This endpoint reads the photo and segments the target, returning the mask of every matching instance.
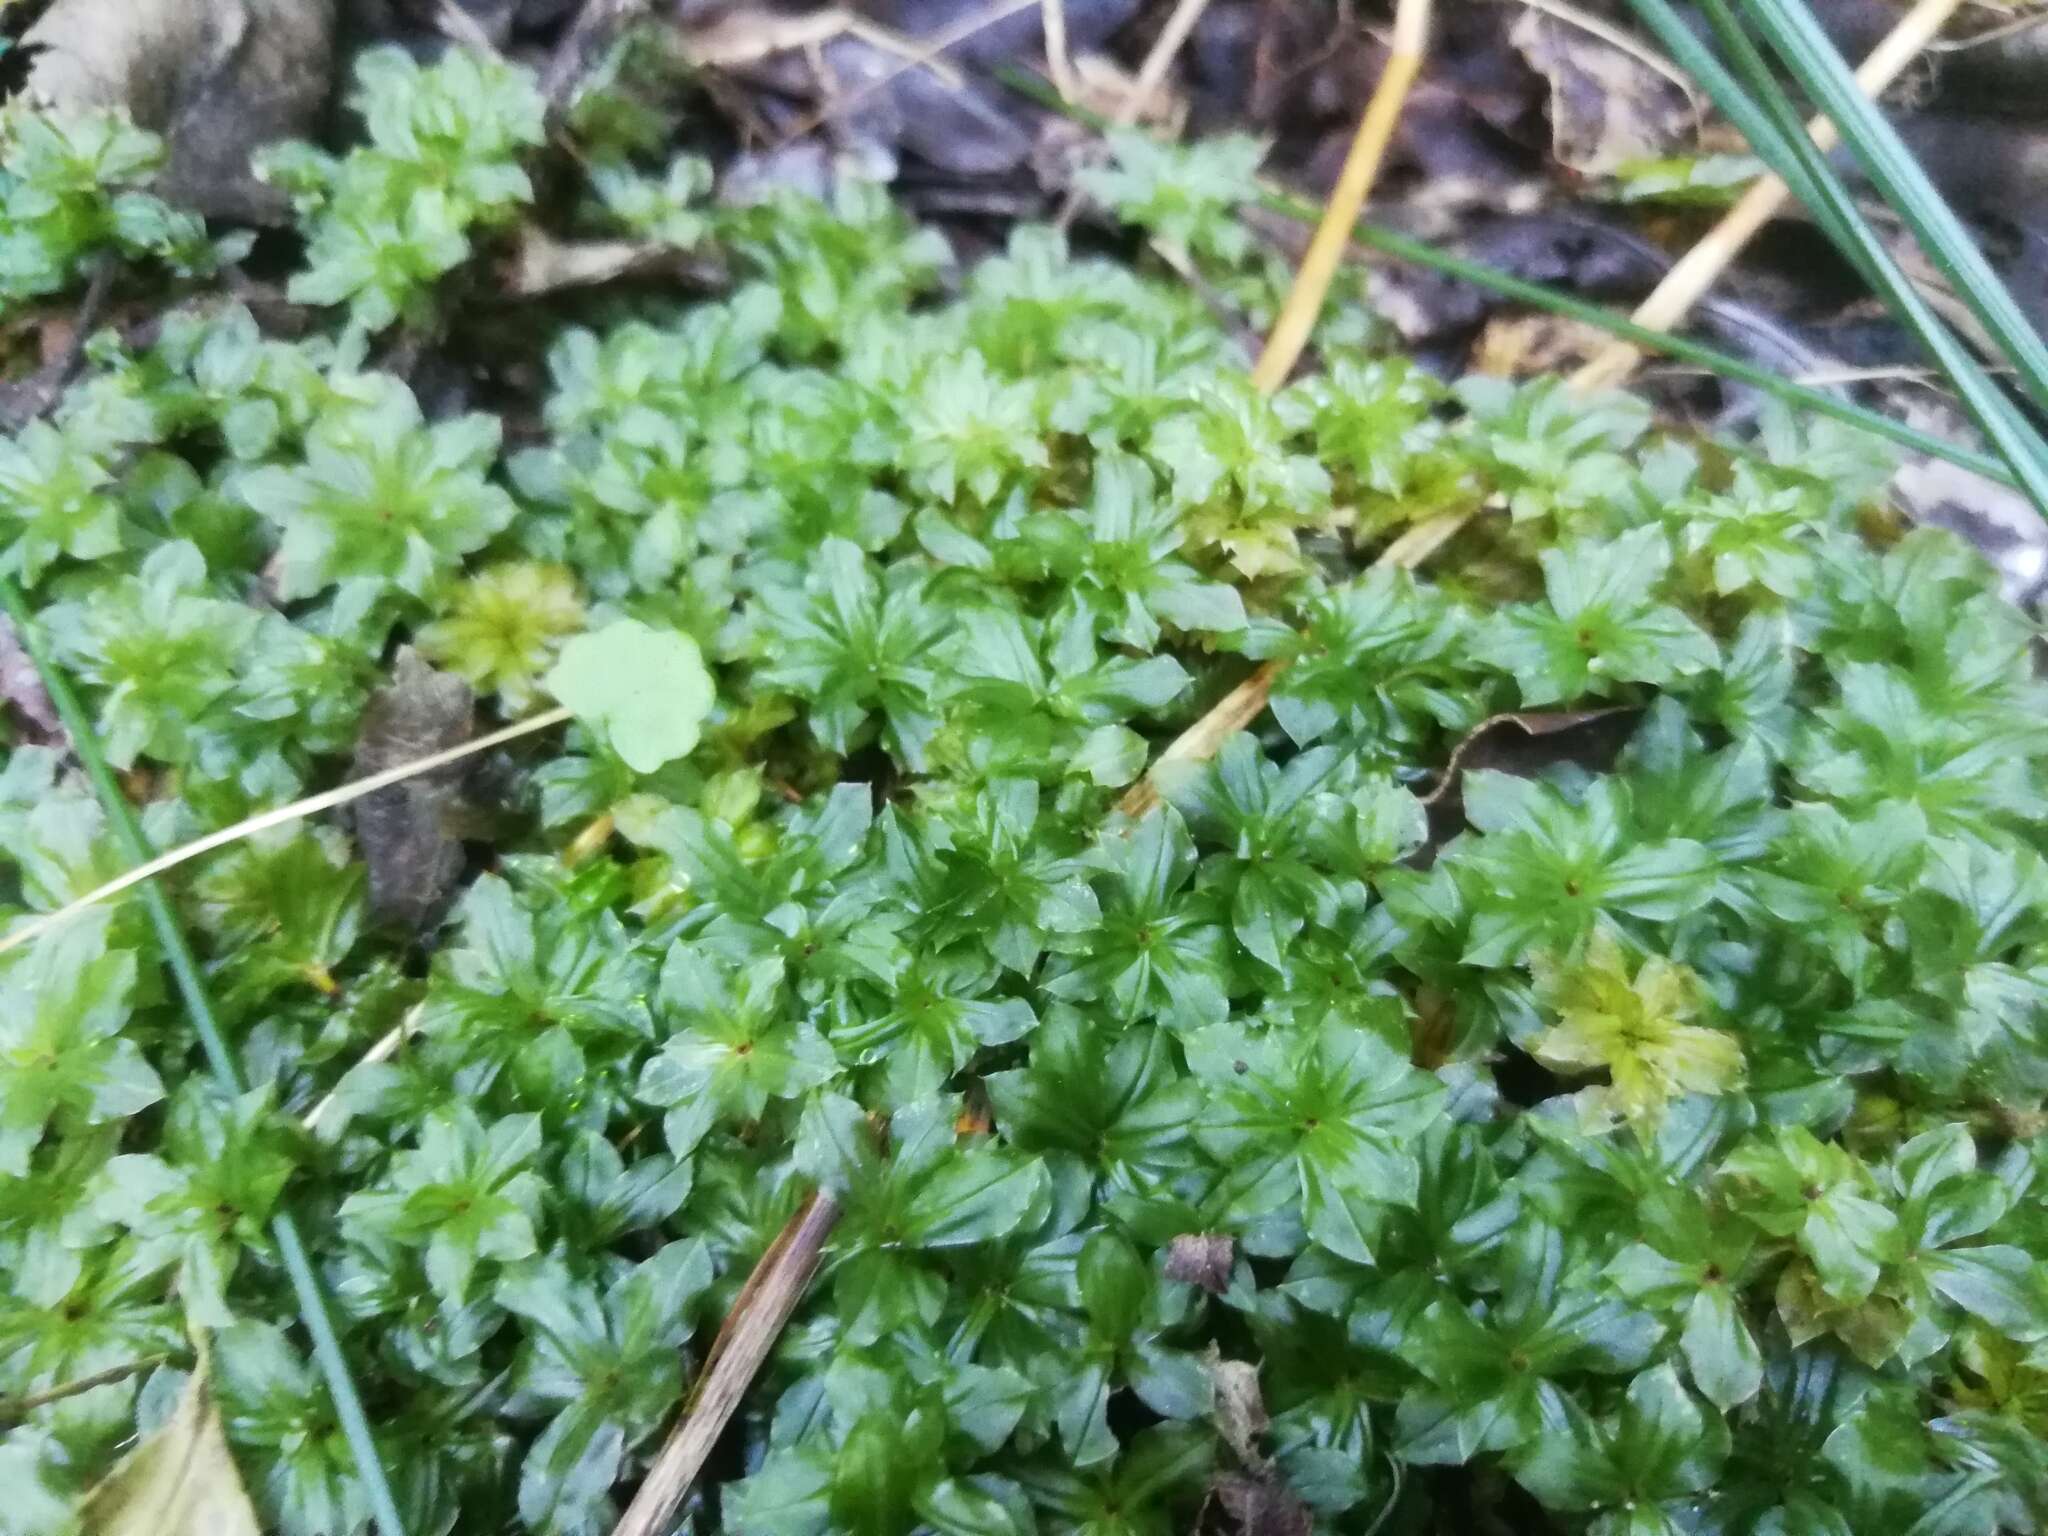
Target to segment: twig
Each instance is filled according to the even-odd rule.
[[[882,74],[837,97],[799,121],[780,137],[778,147],[800,138],[882,90],[908,71],[942,62],[944,54],[962,42],[1016,14],[1038,7],[1042,0],[991,0],[991,4],[938,31],[913,55]]]
[[[1282,310],[1251,377],[1263,393],[1273,393],[1286,378],[1303,350],[1383,159],[1385,149],[1426,51],[1431,0],[1398,0],[1389,56]],[[1232,735],[1259,717],[1285,661],[1267,660],[1169,745],[1143,777],[1122,798],[1117,809],[1132,817],[1143,815],[1159,802],[1157,779],[1162,768],[1209,760]],[[1380,559],[1392,564],[1396,543]]]
[[[1282,310],[1252,375],[1255,386],[1270,394],[1284,382],[1298,360],[1319,315],[1329,287],[1380,168],[1386,148],[1426,52],[1432,0],[1398,0],[1387,60]]]
[[[1105,129],[1123,129],[1135,124],[1159,89],[1173,61],[1211,0],[1178,0],[1173,11],[1140,65],[1138,72],[1106,121]],[[1070,226],[1084,198],[1078,185],[1069,189],[1053,221],[1062,232]]]
[[[34,404],[25,415],[6,424],[10,431],[27,421],[45,417],[58,406],[66,389],[80,371],[91,334],[113,286],[118,266],[109,253],[103,253],[92,261],[86,288],[71,322],[71,332],[61,356],[43,371],[44,380],[34,391]]]
[[[1066,21],[1065,0],[1041,0],[1041,28],[1048,75],[1064,100],[1073,100],[1077,93],[1077,86],[1070,57]]]
[[[783,51],[814,50],[839,37],[848,36],[924,68],[941,81],[956,89],[964,83],[964,76],[942,60],[922,57],[922,45],[916,40],[840,7],[791,15],[740,9],[685,37],[682,45],[685,58],[696,67],[729,69],[753,64]]]
[[[0,1398],[0,1430],[21,1424],[37,1410],[107,1385],[115,1384],[165,1363],[170,1357],[166,1354],[158,1353],[98,1371],[40,1392],[9,1398]]]
[[[1952,40],[1938,40],[1928,44],[1928,51],[1941,54],[1964,52],[1996,44],[2048,25],[2048,13],[2037,13],[2014,18],[1964,38]]]
[[[1161,769],[1180,763],[1201,763],[1214,756],[1231,736],[1257,718],[1266,706],[1274,682],[1287,665],[1284,659],[1271,659],[1260,666],[1169,745],[1138,782],[1120,799],[1117,809],[1123,816],[1141,817],[1159,803],[1158,778]],[[1375,568],[1416,569],[1469,522],[1470,513],[1441,513],[1411,526],[1389,544],[1373,562]]]
[[[1468,523],[1473,513],[1467,511],[1438,514],[1410,526],[1386,546],[1374,564],[1378,567],[1406,570],[1416,570]]]
[[[1144,58],[1130,86],[1111,114],[1113,126],[1127,127],[1137,122],[1160,88],[1173,62],[1208,6],[1210,0],[1177,0],[1175,8]]]
[[[400,1022],[372,1045],[357,1062],[357,1066],[374,1064],[391,1058],[412,1032],[421,1005],[416,1005],[401,1018]],[[302,1128],[309,1133],[315,1132],[323,1119],[338,1101],[339,1087],[321,1098],[302,1119]]]
[[[809,1198],[765,1252],[743,1286],[715,1340],[683,1413],[615,1529],[612,1536],[663,1536],[717,1440],[802,1297],[822,1259],[823,1246],[841,1211],[835,1199],[820,1191]]]
[[[571,711],[557,707],[469,741],[248,818],[149,859],[53,912],[31,921],[0,938],[0,954],[27,943],[82,910],[204,854],[260,832],[344,805],[390,786],[449,765],[464,758],[568,721]]]
[[[1685,317],[1755,235],[1776,216],[1790,195],[1786,184],[1773,174],[1756,181],[1693,248],[1677,261],[1630,317],[1639,325],[1669,331]],[[1936,37],[1962,0],[1919,0],[1869,55],[1855,75],[1865,93],[1875,97]],[[1572,375],[1568,387],[1581,392],[1616,386],[1631,373],[1644,354],[1633,344],[1615,339]],[[1811,119],[1807,130],[1823,153],[1833,147],[1840,137],[1833,122],[1822,114]]]
[[[1286,664],[1283,660],[1275,659],[1262,662],[1255,670],[1170,743],[1144,775],[1118,802],[1118,812],[1134,818],[1143,816],[1159,803],[1158,781],[1161,771],[1183,763],[1201,763],[1213,757],[1230,737],[1257,718],[1266,706],[1272,685]]]

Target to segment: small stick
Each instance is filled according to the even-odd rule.
[[[839,7],[787,17],[748,11],[735,12],[684,38],[682,51],[689,62],[701,68],[737,68],[756,63],[781,51],[814,51],[842,36],[848,36],[921,66],[956,90],[964,82],[960,72],[943,61],[924,57],[919,42]]]
[[[781,136],[776,148],[800,138],[887,87],[905,73],[917,68],[943,65],[945,52],[980,32],[1026,10],[1037,8],[1042,0],[992,0],[990,5],[933,34],[916,53],[891,69],[832,100],[800,121]]]
[[[1130,788],[1118,803],[1117,810],[1128,817],[1142,817],[1160,802],[1156,779],[1161,769],[1176,763],[1201,763],[1214,756],[1230,736],[1254,721],[1266,706],[1274,682],[1287,664],[1277,657],[1262,664],[1167,747],[1139,781]],[[1416,569],[1468,522],[1469,512],[1440,513],[1411,526],[1390,543],[1373,562],[1375,568]]]
[[[1041,0],[1041,25],[1048,75],[1063,100],[1072,102],[1078,94],[1069,51],[1065,6],[1065,0]]]
[[[475,754],[562,723],[571,718],[569,709],[558,707],[461,744],[256,815],[182,845],[133,868],[62,907],[0,937],[0,954],[30,941],[84,909],[202,855],[265,830],[350,803],[376,791],[438,769]]]
[[[1179,0],[1140,66],[1137,74],[1106,122],[1106,130],[1127,128],[1136,123],[1164,80],[1173,61],[1211,0]],[[1084,198],[1078,186],[1070,188],[1054,218],[1054,226],[1062,231],[1068,230]]]
[[[39,1392],[12,1398],[0,1398],[0,1429],[11,1428],[24,1422],[30,1415],[43,1408],[104,1386],[117,1383],[166,1363],[170,1356],[159,1353],[104,1369]]]
[[[613,1532],[613,1536],[663,1536],[753,1378],[775,1344],[821,1262],[823,1246],[841,1211],[836,1201],[821,1190],[810,1197],[766,1250],[743,1286],[713,1344],[685,1410]]]
[[[1376,180],[1386,148],[1426,52],[1432,0],[1397,0],[1389,55],[1282,310],[1252,375],[1255,386],[1270,394],[1286,381],[1305,346],[1364,204]]]
[[[421,1005],[416,1005],[401,1018],[399,1023],[373,1044],[356,1065],[372,1064],[386,1060],[393,1056],[411,1033]],[[303,1118],[301,1127],[309,1133],[315,1132],[321,1122],[338,1100],[338,1087],[319,1100]]]
[[[1391,51],[1295,280],[1251,377],[1261,392],[1271,394],[1284,382],[1303,350],[1365,201],[1377,177],[1390,136],[1426,53],[1431,0],[1397,0]],[[1158,804],[1157,776],[1163,766],[1207,761],[1237,732],[1259,716],[1286,662],[1275,658],[1265,662],[1177,738],[1120,801],[1117,809],[1128,816],[1141,816]],[[1405,548],[1406,536],[1382,554],[1379,564],[1413,564],[1455,531],[1455,523],[1425,547]],[[1444,522],[1440,517],[1421,527]]]
[[[1265,708],[1273,682],[1286,665],[1281,659],[1266,660],[1169,745],[1143,776],[1121,799],[1116,807],[1121,814],[1135,818],[1144,816],[1160,802],[1157,783],[1160,771],[1178,763],[1202,763],[1214,756],[1231,736],[1251,723]]]
[[[1697,244],[1675,263],[1630,318],[1640,325],[1667,331],[1677,326],[1759,231],[1776,216],[1790,195],[1786,184],[1773,174],[1756,181]],[[1856,73],[1857,84],[1875,98],[1928,46],[1958,7],[1962,0],[1919,0],[1870,54]],[[1570,377],[1569,388],[1582,392],[1617,386],[1631,373],[1643,355],[1633,344],[1615,339]],[[1833,148],[1840,137],[1831,119],[1818,114],[1808,125],[1809,134],[1823,153]]]
[[[1137,122],[1163,83],[1172,63],[1208,6],[1210,0],[1177,0],[1176,6],[1144,59],[1131,85],[1111,115],[1111,123],[1117,127],[1127,127]]]

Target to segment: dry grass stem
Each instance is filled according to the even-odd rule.
[[[822,1260],[823,1246],[840,1213],[832,1196],[820,1191],[811,1196],[764,1253],[740,1291],[713,1345],[683,1413],[615,1529],[612,1536],[663,1536],[756,1373],[772,1349]]]
[[[1421,67],[1427,46],[1432,0],[1398,0],[1388,58],[1286,300],[1252,375],[1255,385],[1269,394],[1285,382],[1307,343],[1354,228],[1377,177],[1398,118]]]
[[[133,868],[63,906],[0,937],[0,954],[24,944],[83,910],[202,855],[267,830],[347,804],[379,790],[450,765],[481,752],[568,721],[572,716],[566,708],[555,708],[445,750],[256,815],[182,845]]]
[[[416,1005],[401,1018],[400,1022],[372,1045],[355,1065],[360,1066],[385,1061],[394,1056],[413,1031],[420,1007]],[[338,1100],[338,1089],[323,1096],[302,1119],[302,1128],[309,1133],[315,1132]]]
[[[1041,25],[1048,76],[1064,101],[1071,102],[1077,98],[1078,88],[1069,51],[1064,0],[1041,0]]]

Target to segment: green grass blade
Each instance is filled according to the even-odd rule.
[[[1793,188],[1807,187],[1808,205],[1823,229],[1919,339],[1958,391],[1968,413],[2012,470],[2020,486],[2040,514],[2048,519],[2048,447],[1902,272],[1837,175],[1806,134],[1794,104],[1771,75],[1769,67],[1722,0],[1701,0],[1701,9],[1728,50],[1742,81],[1722,70],[1700,81],[1717,103],[1747,133],[1753,124],[1761,135],[1751,145]],[[1666,0],[1629,0],[1635,12],[1670,47],[1682,32],[1696,49],[1701,46]]]
[[[364,1486],[374,1522],[382,1536],[406,1536],[406,1528],[382,1464],[362,1402],[342,1352],[322,1286],[290,1213],[280,1212],[270,1222],[271,1235],[292,1284],[315,1357]],[[0,576],[0,604],[34,666],[104,808],[112,834],[133,862],[144,862],[153,853],[104,756],[96,730],[43,641],[39,625],[14,581]],[[196,960],[166,895],[154,879],[137,887],[215,1081],[226,1094],[244,1092],[244,1078],[234,1052],[221,1031]]]
[[[1838,126],[1844,139],[1888,204],[1906,221],[1924,250],[1949,279],[1957,295],[1984,324],[2035,403],[2048,409],[2048,347],[1889,122],[1856,84],[1849,69],[1801,0],[1741,0],[1743,7],[1776,54]]]

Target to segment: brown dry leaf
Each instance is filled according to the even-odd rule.
[[[1221,1234],[1181,1234],[1172,1239],[1163,1269],[1165,1279],[1194,1285],[1213,1295],[1222,1295],[1229,1287],[1234,1260],[1234,1242],[1229,1236]]]
[[[208,1357],[202,1346],[197,1364],[169,1420],[128,1454],[86,1495],[79,1508],[80,1529],[88,1536],[261,1536],[261,1527],[231,1453],[211,1387]]]
[[[1554,158],[1584,176],[1607,176],[1629,161],[1671,154],[1688,145],[1697,126],[1697,114],[1684,89],[1640,59],[1552,16],[1531,10],[1512,27],[1508,38],[1532,68],[1548,81]]]
[[[1544,314],[1498,315],[1489,320],[1474,345],[1471,367],[1474,372],[1504,378],[1522,378],[1570,370],[1605,347],[1607,334],[1581,321]]]
[[[334,29],[334,0],[57,0],[23,37],[24,46],[39,48],[25,90],[30,99],[69,109],[124,107],[138,124],[165,136],[169,161],[157,188],[167,197],[213,217],[282,222],[288,206],[284,195],[256,180],[249,163],[253,150],[277,140],[314,133],[328,93]]]
[[[40,744],[68,744],[68,739],[35,665],[22,646],[11,622],[0,615],[0,701],[10,707],[29,739]]]
[[[523,226],[500,270],[504,297],[526,298],[600,286],[623,279],[663,277],[692,289],[711,291],[726,287],[731,275],[721,258],[711,254],[680,250],[665,243],[627,239],[560,240],[534,225]]]
[[[370,904],[376,915],[423,927],[435,916],[463,870],[464,854],[453,826],[460,806],[463,765],[457,764],[374,792],[357,803],[354,813],[355,833],[368,869]],[[463,743],[473,734],[474,700],[469,686],[458,677],[438,672],[408,646],[399,650],[391,683],[373,694],[363,716],[351,777],[364,778]]]
[[[1314,1527],[1309,1509],[1280,1476],[1259,1444],[1270,1423],[1263,1402],[1256,1366],[1246,1361],[1225,1360],[1212,1344],[1205,1363],[1213,1391],[1212,1422],[1244,1470],[1237,1474],[1219,1474],[1211,1481],[1196,1529],[1236,1536],[1308,1536]]]
[[[1456,1033],[1457,1017],[1455,1006],[1446,994],[1425,984],[1417,987],[1412,1003],[1410,1030],[1412,1064],[1424,1071],[1435,1071],[1449,1060]]]
[[[1595,772],[1610,767],[1639,711],[1634,707],[1616,706],[1590,710],[1509,712],[1495,715],[1480,722],[1456,745],[1431,791],[1421,799],[1424,806],[1434,808],[1455,790],[1466,772],[1485,768],[1528,777],[1564,761],[1575,761]]]
[[[1224,1532],[1231,1536],[1311,1536],[1314,1518],[1305,1503],[1285,1484],[1269,1476],[1226,1475],[1216,1479],[1209,1490],[1201,1529]]]
[[[1249,1362],[1224,1359],[1212,1343],[1205,1365],[1213,1389],[1212,1419],[1219,1434],[1243,1466],[1262,1473],[1270,1464],[1258,1443],[1271,1422],[1263,1406],[1257,1367]]]

